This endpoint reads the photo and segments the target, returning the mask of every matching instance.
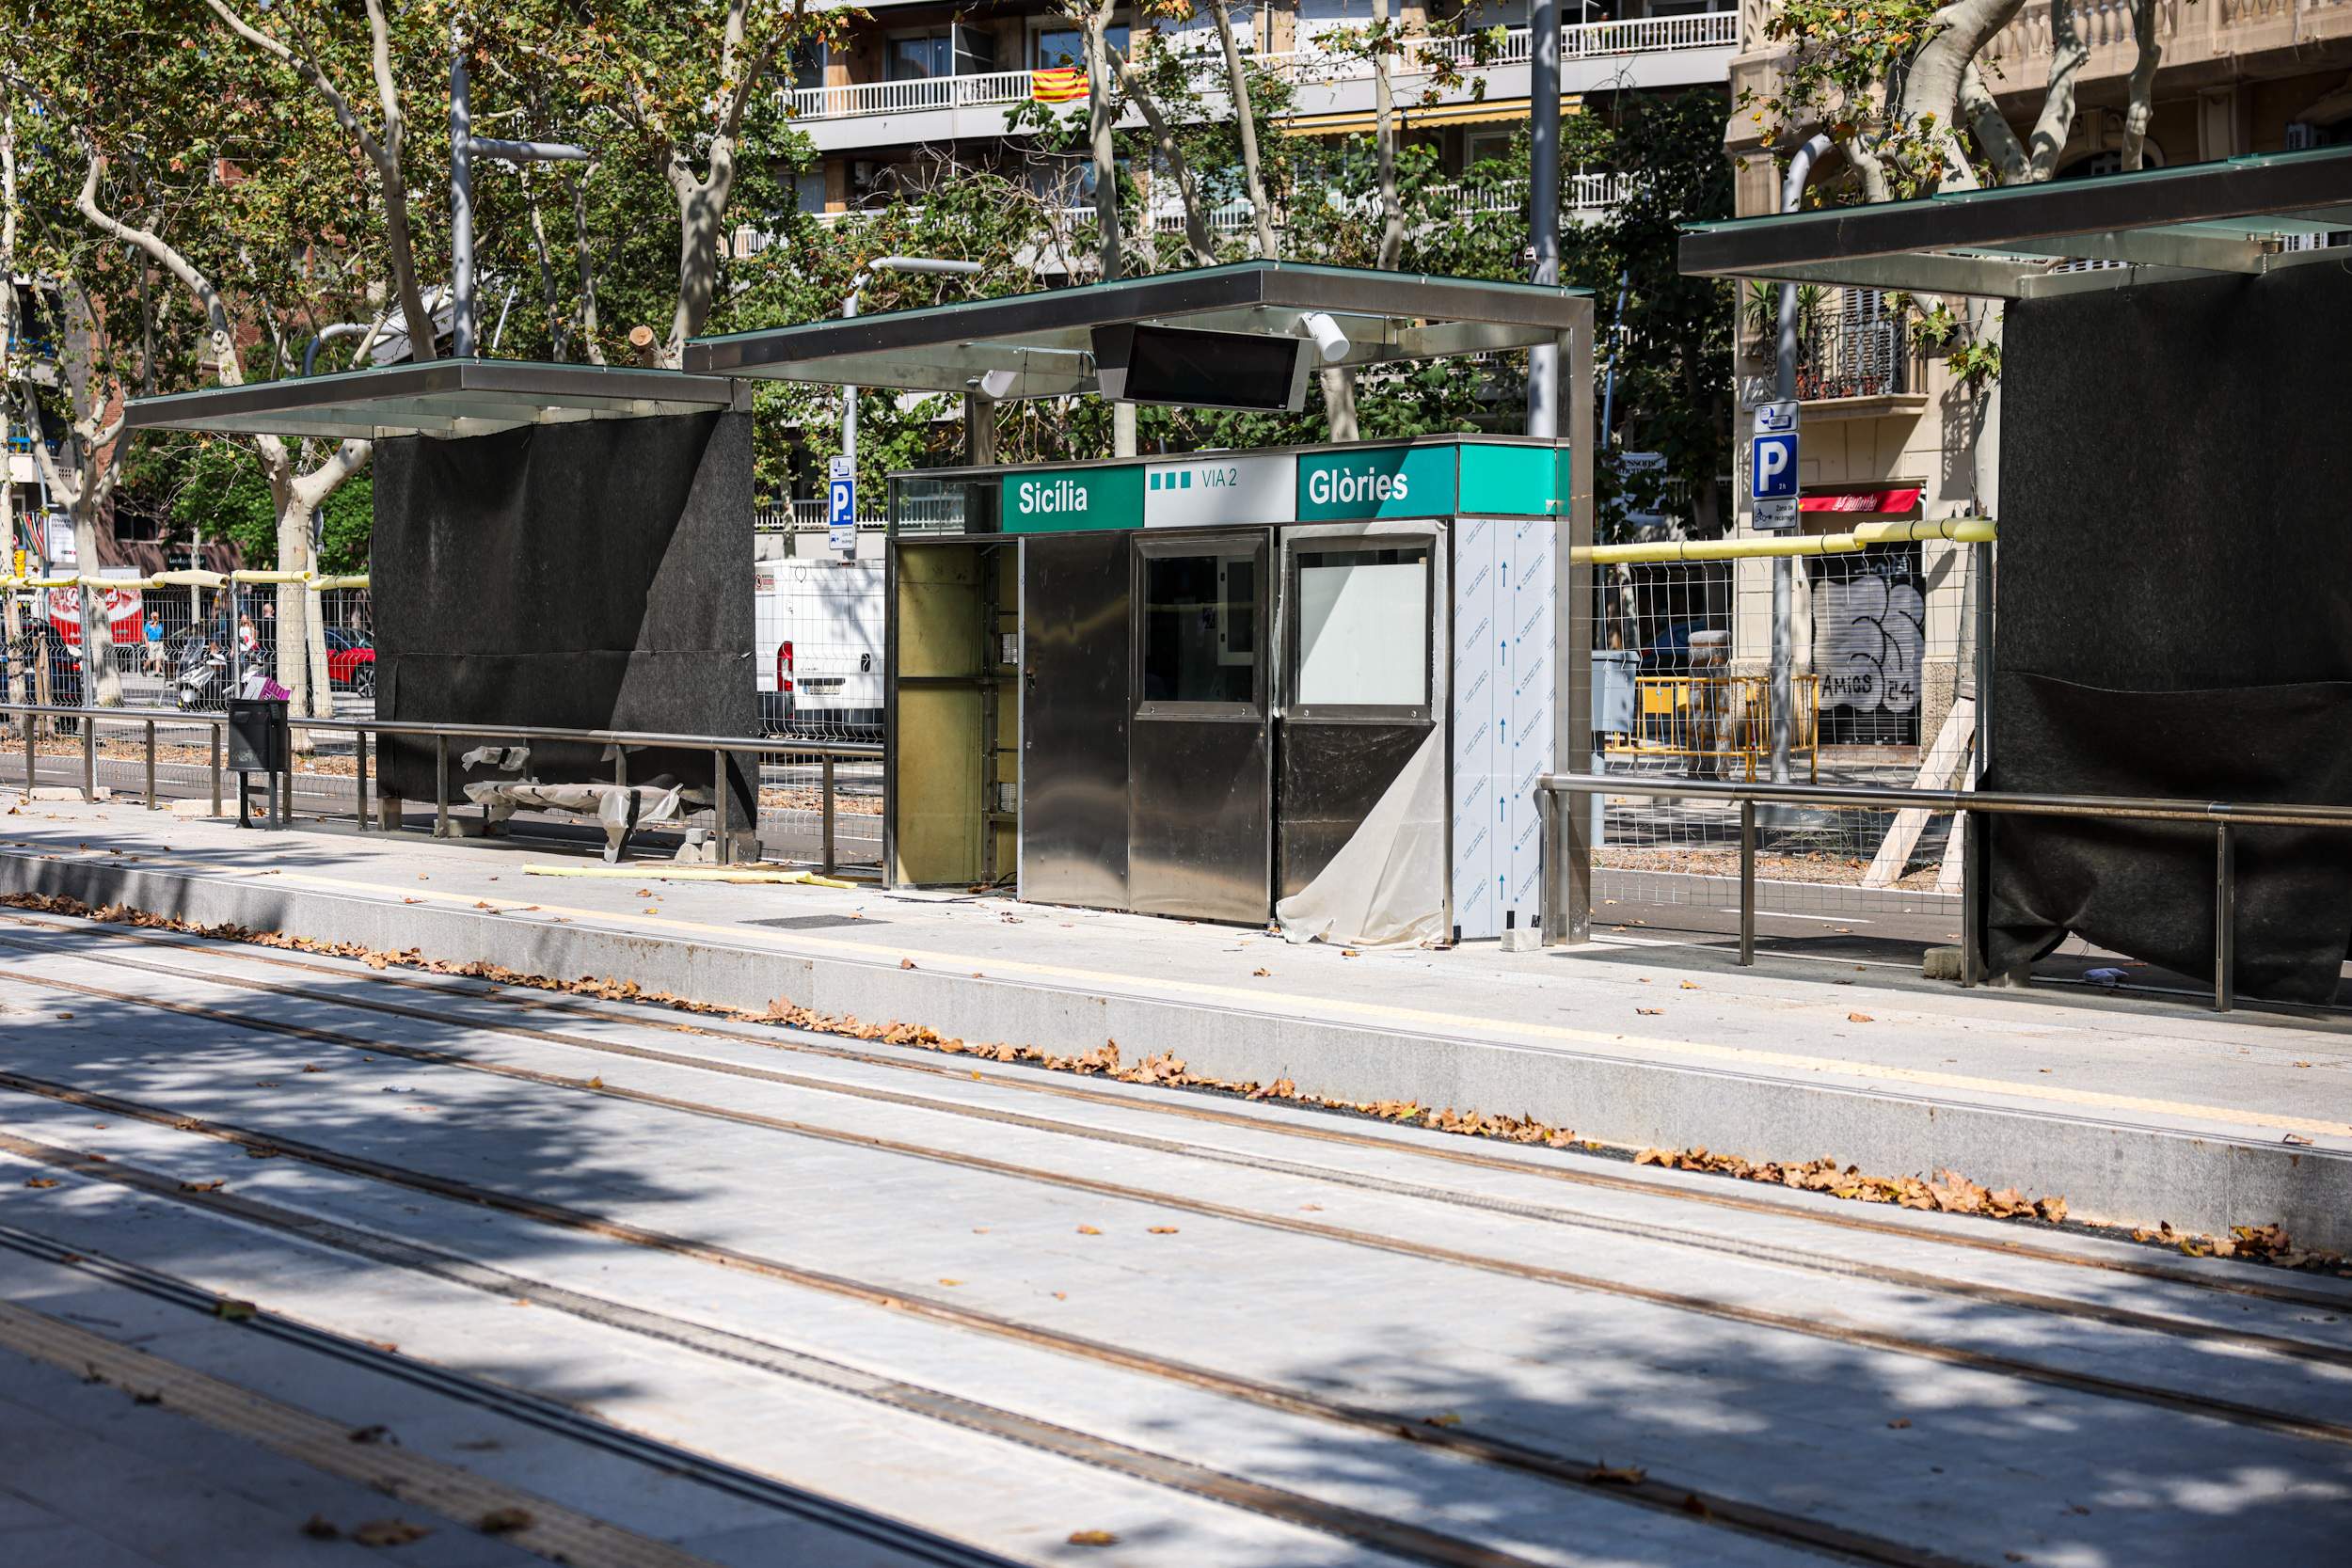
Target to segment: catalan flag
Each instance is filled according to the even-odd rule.
[[[1089,88],[1086,72],[1075,66],[1036,70],[1032,71],[1031,97],[1034,102],[1057,104],[1075,102],[1088,98]]]

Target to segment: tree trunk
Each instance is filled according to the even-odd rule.
[[[1209,0],[1224,57],[1230,95],[1234,113],[1247,194],[1251,204],[1260,257],[1269,260],[1279,259],[1273,214],[1263,183],[1261,156],[1248,82],[1227,5],[1230,0]]]
[[[84,706],[122,706],[121,678],[114,658],[105,589],[91,587],[87,579],[78,590],[82,631]],[[97,514],[102,500],[94,478],[86,478],[72,508],[78,562],[76,570],[87,579],[97,577]],[[93,467],[97,460],[94,453],[88,461]]]
[[[2134,0],[2133,18],[2137,55],[2129,82],[2127,104],[2121,152],[2122,169],[2136,172],[2143,167],[2146,136],[2153,113],[2153,89],[2162,55],[2162,46],[2156,36],[2156,0]]]

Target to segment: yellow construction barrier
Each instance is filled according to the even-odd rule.
[[[0,590],[29,589],[66,589],[85,586],[111,590],[151,590],[170,587],[198,587],[216,589],[233,581],[242,584],[301,584],[314,591],[368,588],[371,584],[369,575],[324,576],[312,573],[246,570],[226,574],[199,570],[179,570],[156,574],[143,578],[83,575],[0,577]]]
[[[560,865],[526,863],[523,868],[525,875],[581,879],[619,879],[748,884],[755,883],[795,884],[850,890],[859,884],[809,872],[756,867],[695,867],[639,865]]]
[[[1677,758],[1697,763],[1696,777],[1723,777],[1729,767],[1740,767],[1750,783],[1757,777],[1758,763],[1771,755],[1769,676],[1670,674],[1635,676],[1634,732],[1609,736],[1603,749],[1610,757],[1636,760]],[[1819,739],[1819,677],[1813,673],[1791,675],[1792,712],[1790,752],[1806,757],[1809,778],[1818,783]]]
[[[1846,532],[1833,534],[1750,536],[1724,539],[1594,546],[1573,550],[1572,559],[1596,564],[1623,564],[1820,556],[1858,552],[1874,545],[1936,540],[1963,543],[1994,542],[1998,528],[1991,518],[1916,520],[1863,524]]]

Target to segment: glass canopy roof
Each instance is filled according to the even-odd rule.
[[[1329,315],[1348,340],[1342,364],[1361,365],[1518,348],[1550,342],[1590,322],[1589,291],[1273,261],[1253,261],[693,341],[686,349],[686,368],[697,372],[958,393],[974,389],[982,376],[1001,371],[1011,378],[1000,400],[1097,392],[1092,334],[1099,325],[1150,324],[1295,338],[1307,335],[1300,319],[1311,312]]]
[[[1686,275],[1899,288],[1925,293],[2028,299],[2089,289],[2217,275],[2254,275],[2312,261],[2344,261],[2347,253],[2320,237],[2352,229],[2352,148],[2331,148],[2054,182],[1948,193],[1913,200],[1690,225],[1680,242],[1679,264]]]
[[[653,369],[463,359],[392,366],[132,400],[125,414],[128,428],[342,439],[423,435],[446,438],[491,434],[526,425],[749,409],[749,389],[726,379]]]

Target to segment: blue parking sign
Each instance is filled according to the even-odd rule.
[[[855,552],[855,483],[853,460],[846,456],[836,455],[831,459],[829,467],[828,505],[829,545],[834,552],[847,557]]]
[[[1758,500],[1791,499],[1798,494],[1797,435],[1790,433],[1783,435],[1756,435],[1753,443],[1753,462],[1752,495]]]

